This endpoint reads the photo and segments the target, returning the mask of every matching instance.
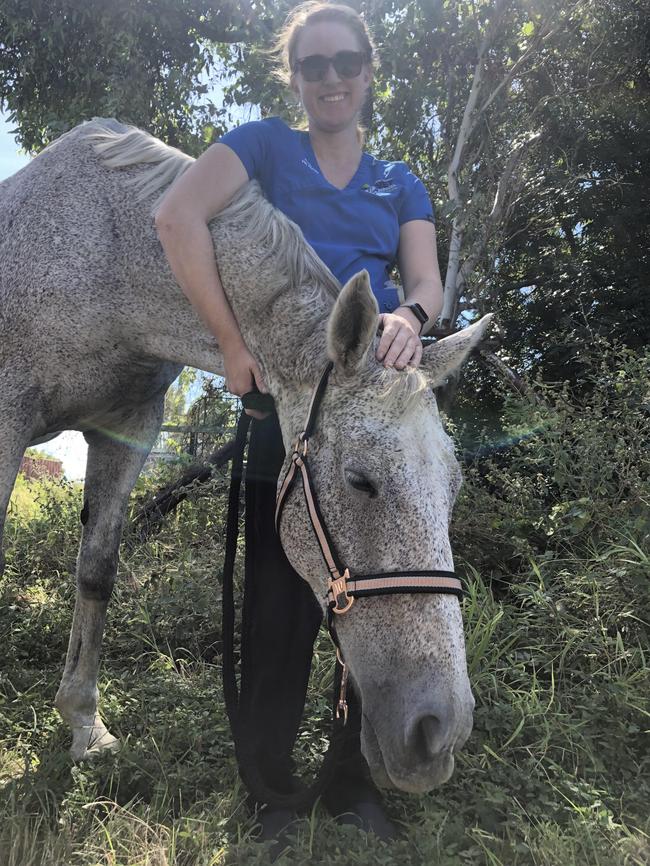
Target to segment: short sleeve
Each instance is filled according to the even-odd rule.
[[[430,198],[421,180],[410,171],[407,170],[404,181],[405,190],[399,213],[399,224],[401,225],[412,220],[427,220],[431,222],[435,222],[434,211]]]
[[[250,180],[256,179],[262,182],[265,171],[268,167],[272,132],[270,121],[263,120],[261,121],[252,121],[241,125],[228,132],[219,139],[220,143],[225,144],[235,152],[243,164],[248,174]]]

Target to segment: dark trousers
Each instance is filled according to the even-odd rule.
[[[246,532],[245,587],[242,622],[240,730],[249,741],[267,783],[281,793],[293,791],[291,755],[303,712],[314,643],[322,618],[321,609],[310,587],[294,570],[284,554],[274,524],[277,481],[285,454],[277,416],[273,414],[262,421],[252,420],[246,475]],[[360,751],[360,709],[354,696],[348,688],[349,715],[345,748],[335,780],[324,800],[338,802],[363,795],[370,783],[367,765]]]

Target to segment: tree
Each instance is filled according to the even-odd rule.
[[[168,424],[181,424],[185,419],[187,415],[187,405],[190,389],[196,379],[197,371],[193,368],[186,368],[181,371],[178,377],[165,394],[163,423]]]
[[[509,347],[510,360],[521,369],[536,367],[549,379],[578,379],[589,360],[591,346],[599,336],[614,338],[639,349],[650,341],[649,249],[650,239],[648,230],[650,145],[650,80],[648,72],[648,32],[643,3],[631,2],[600,2],[576,7],[568,30],[558,33],[546,50],[544,66],[526,85],[530,100],[537,103],[544,133],[538,168],[511,219],[510,229],[494,273],[494,293],[503,327],[510,333],[520,335]]]
[[[110,3],[94,0],[4,0],[0,8],[0,105],[17,125],[22,146],[29,151],[37,151],[72,126],[93,116],[112,116],[144,128],[172,144],[193,153],[202,150],[201,129],[209,122],[219,124],[220,108],[201,100],[207,90],[207,77],[231,44],[248,36],[251,3],[231,0],[117,0]]]
[[[530,330],[531,291],[535,292],[557,324],[559,312],[568,308],[578,317],[586,309],[593,322],[621,320],[617,302],[629,308],[649,303],[637,289],[647,283],[647,213],[648,94],[647,31],[640,2],[579,2],[569,6],[548,0],[536,3],[496,2],[484,3],[394,3],[387,17],[385,3],[372,5],[380,14],[380,41],[387,47],[376,100],[382,149],[389,142],[396,157],[403,153],[427,181],[436,201],[443,246],[446,239],[444,326],[456,324],[456,312],[468,319],[489,309],[503,312],[505,272],[513,256],[519,282],[509,290],[511,308],[520,314],[509,328],[519,351],[520,370],[535,363],[554,335]],[[531,267],[531,240],[553,236],[563,253],[561,262],[554,254],[545,256],[544,268]],[[578,271],[582,279],[583,298],[562,297],[559,308],[547,286],[558,279],[571,288]],[[639,315],[626,335],[638,344],[649,337],[647,316]],[[595,280],[609,287],[609,304],[587,302]],[[606,279],[598,279],[607,257]],[[613,266],[623,279],[611,280]],[[585,246],[599,232],[599,242]],[[574,267],[561,269],[568,259]]]

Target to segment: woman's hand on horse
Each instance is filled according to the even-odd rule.
[[[263,393],[267,393],[261,370],[256,360],[242,341],[234,346],[222,349],[223,354],[226,386],[231,393],[239,397],[256,389]],[[247,408],[246,413],[256,419],[260,420],[266,418],[269,413]]]
[[[419,337],[420,324],[412,313],[408,309],[400,310],[399,312],[380,314],[380,330],[382,334],[377,351],[376,358],[387,367],[394,367],[399,370],[404,369],[407,365],[418,366],[422,357],[422,344]]]

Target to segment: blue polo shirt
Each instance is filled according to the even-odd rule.
[[[393,311],[399,304],[397,291],[389,282],[389,271],[396,259],[399,240],[399,228],[403,223],[417,219],[433,220],[433,208],[423,184],[404,163],[379,160],[364,152],[356,173],[344,189],[340,190],[326,180],[320,169],[307,132],[290,128],[281,118],[272,118],[242,124],[219,139],[237,154],[251,179],[258,180],[267,199],[300,227],[307,241],[342,284],[365,267],[369,274],[372,288],[382,312]]]

